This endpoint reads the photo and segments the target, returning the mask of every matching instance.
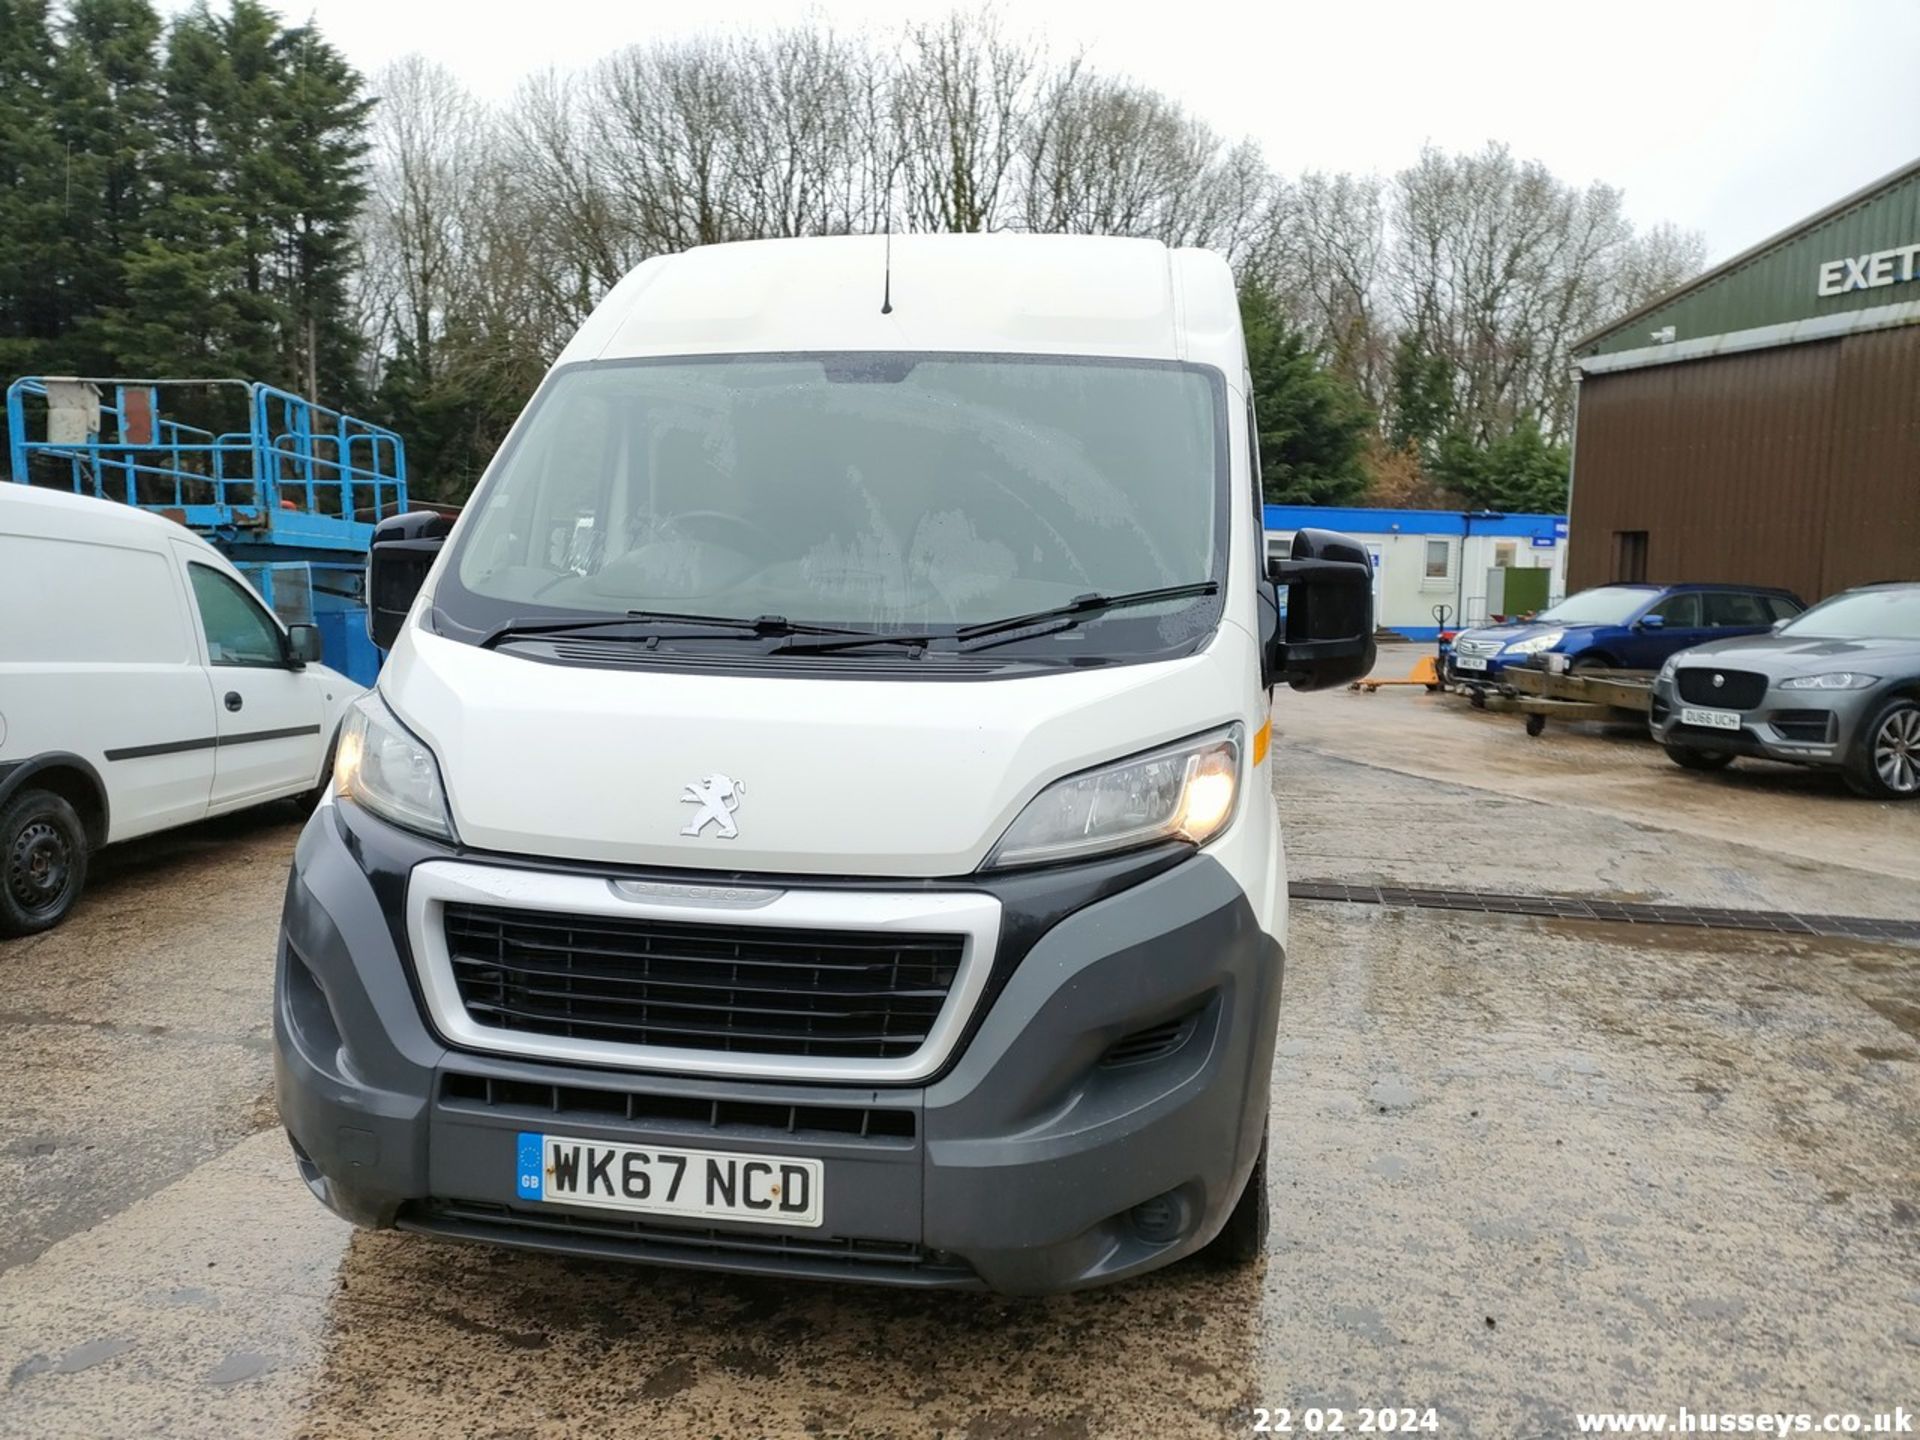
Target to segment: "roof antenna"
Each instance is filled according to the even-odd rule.
[[[891,266],[890,257],[891,226],[890,212],[886,219],[883,300],[880,314],[887,315],[893,313],[890,297]]]

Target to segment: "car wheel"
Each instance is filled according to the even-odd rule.
[[[1670,744],[1663,746],[1669,758],[1683,768],[1702,771],[1714,771],[1726,768],[1735,758],[1732,753],[1698,749],[1693,747]]]
[[[0,810],[0,936],[20,937],[49,929],[67,916],[84,887],[90,850],[82,821],[68,801],[49,790],[27,789]]]
[[[1894,698],[1880,709],[1865,728],[1844,771],[1848,783],[1858,794],[1877,799],[1910,799],[1920,796],[1920,703],[1908,698]]]
[[[293,803],[303,818],[311,815],[331,785],[337,755],[338,734],[328,748],[320,774],[320,781],[309,790],[293,797]]]
[[[1261,1144],[1246,1185],[1221,1231],[1200,1253],[1210,1262],[1229,1267],[1243,1267],[1254,1263],[1265,1255],[1270,1225],[1270,1206],[1268,1184],[1268,1131],[1263,1127]]]
[[[1569,667],[1570,671],[1576,673],[1600,671],[1616,668],[1608,656],[1589,653],[1584,653],[1573,658]]]

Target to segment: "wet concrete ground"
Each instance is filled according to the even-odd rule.
[[[0,1435],[1039,1436],[1251,1434],[1255,1406],[1358,1406],[1434,1406],[1443,1436],[1562,1435],[1582,1408],[1880,1410],[1920,1400],[1920,949],[1315,903],[1296,906],[1275,1095],[1274,1238],[1263,1268],[1235,1274],[1185,1266],[1115,1289],[1037,1302],[744,1281],[592,1265],[352,1231],[315,1206],[295,1176],[271,1109],[266,1037],[272,928],[296,823],[283,812],[236,819],[110,854],[81,913],[49,937],[0,945]],[[1517,724],[1406,691],[1281,698],[1276,770],[1295,876],[1633,896],[1700,903],[1920,917],[1920,807],[1873,806],[1813,777],[1738,767],[1721,779],[1678,773],[1651,747],[1577,732],[1528,740]]]

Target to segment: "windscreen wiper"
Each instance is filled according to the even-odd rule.
[[[1058,621],[1071,622],[1058,628],[1064,629],[1091,617],[1117,609],[1130,608],[1161,602],[1212,595],[1220,589],[1217,581],[1210,580],[1200,582],[1106,595],[1095,593],[1084,594],[1063,605],[1012,617],[961,627],[952,633],[965,649],[984,648],[976,642],[1009,635],[1013,632]]]
[[[779,646],[774,653],[824,653],[882,644],[908,645],[924,649],[934,641],[953,640],[959,649],[973,650],[1025,636],[1014,633],[1045,625],[1054,627],[1048,633],[1074,627],[1087,619],[1113,610],[1214,594],[1220,589],[1217,581],[1207,581],[1107,595],[1089,592],[1057,607],[941,631],[851,633],[821,640],[803,640]]]
[[[751,618],[665,611],[637,610],[618,616],[573,621],[514,618],[495,626],[477,644],[489,649],[502,640],[523,637],[564,637],[605,633],[607,638],[645,641],[682,636],[662,636],[656,627],[665,623],[700,626],[745,638],[808,635],[833,636],[863,636],[865,632],[836,627],[793,622],[783,616],[768,614]]]

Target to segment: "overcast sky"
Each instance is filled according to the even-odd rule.
[[[1254,136],[1278,170],[1396,171],[1426,143],[1466,150],[1498,138],[1576,183],[1599,179],[1620,187],[1637,222],[1667,220],[1701,231],[1715,261],[1739,251],[1920,155],[1920,4],[1910,0],[1707,3],[1703,0],[1451,0],[1328,0],[1147,5],[1131,0],[1028,0],[999,7],[1009,27],[1034,29],[1058,52],[1084,48],[1100,68],[1132,75],[1172,95],[1230,137]],[[412,50],[440,60],[485,98],[507,98],[524,75],[547,66],[580,68],[627,43],[718,27],[767,28],[811,12],[844,31],[948,12],[949,0],[823,0],[808,10],[777,0],[661,4],[654,0],[269,0],[293,21],[310,16],[366,72]]]

